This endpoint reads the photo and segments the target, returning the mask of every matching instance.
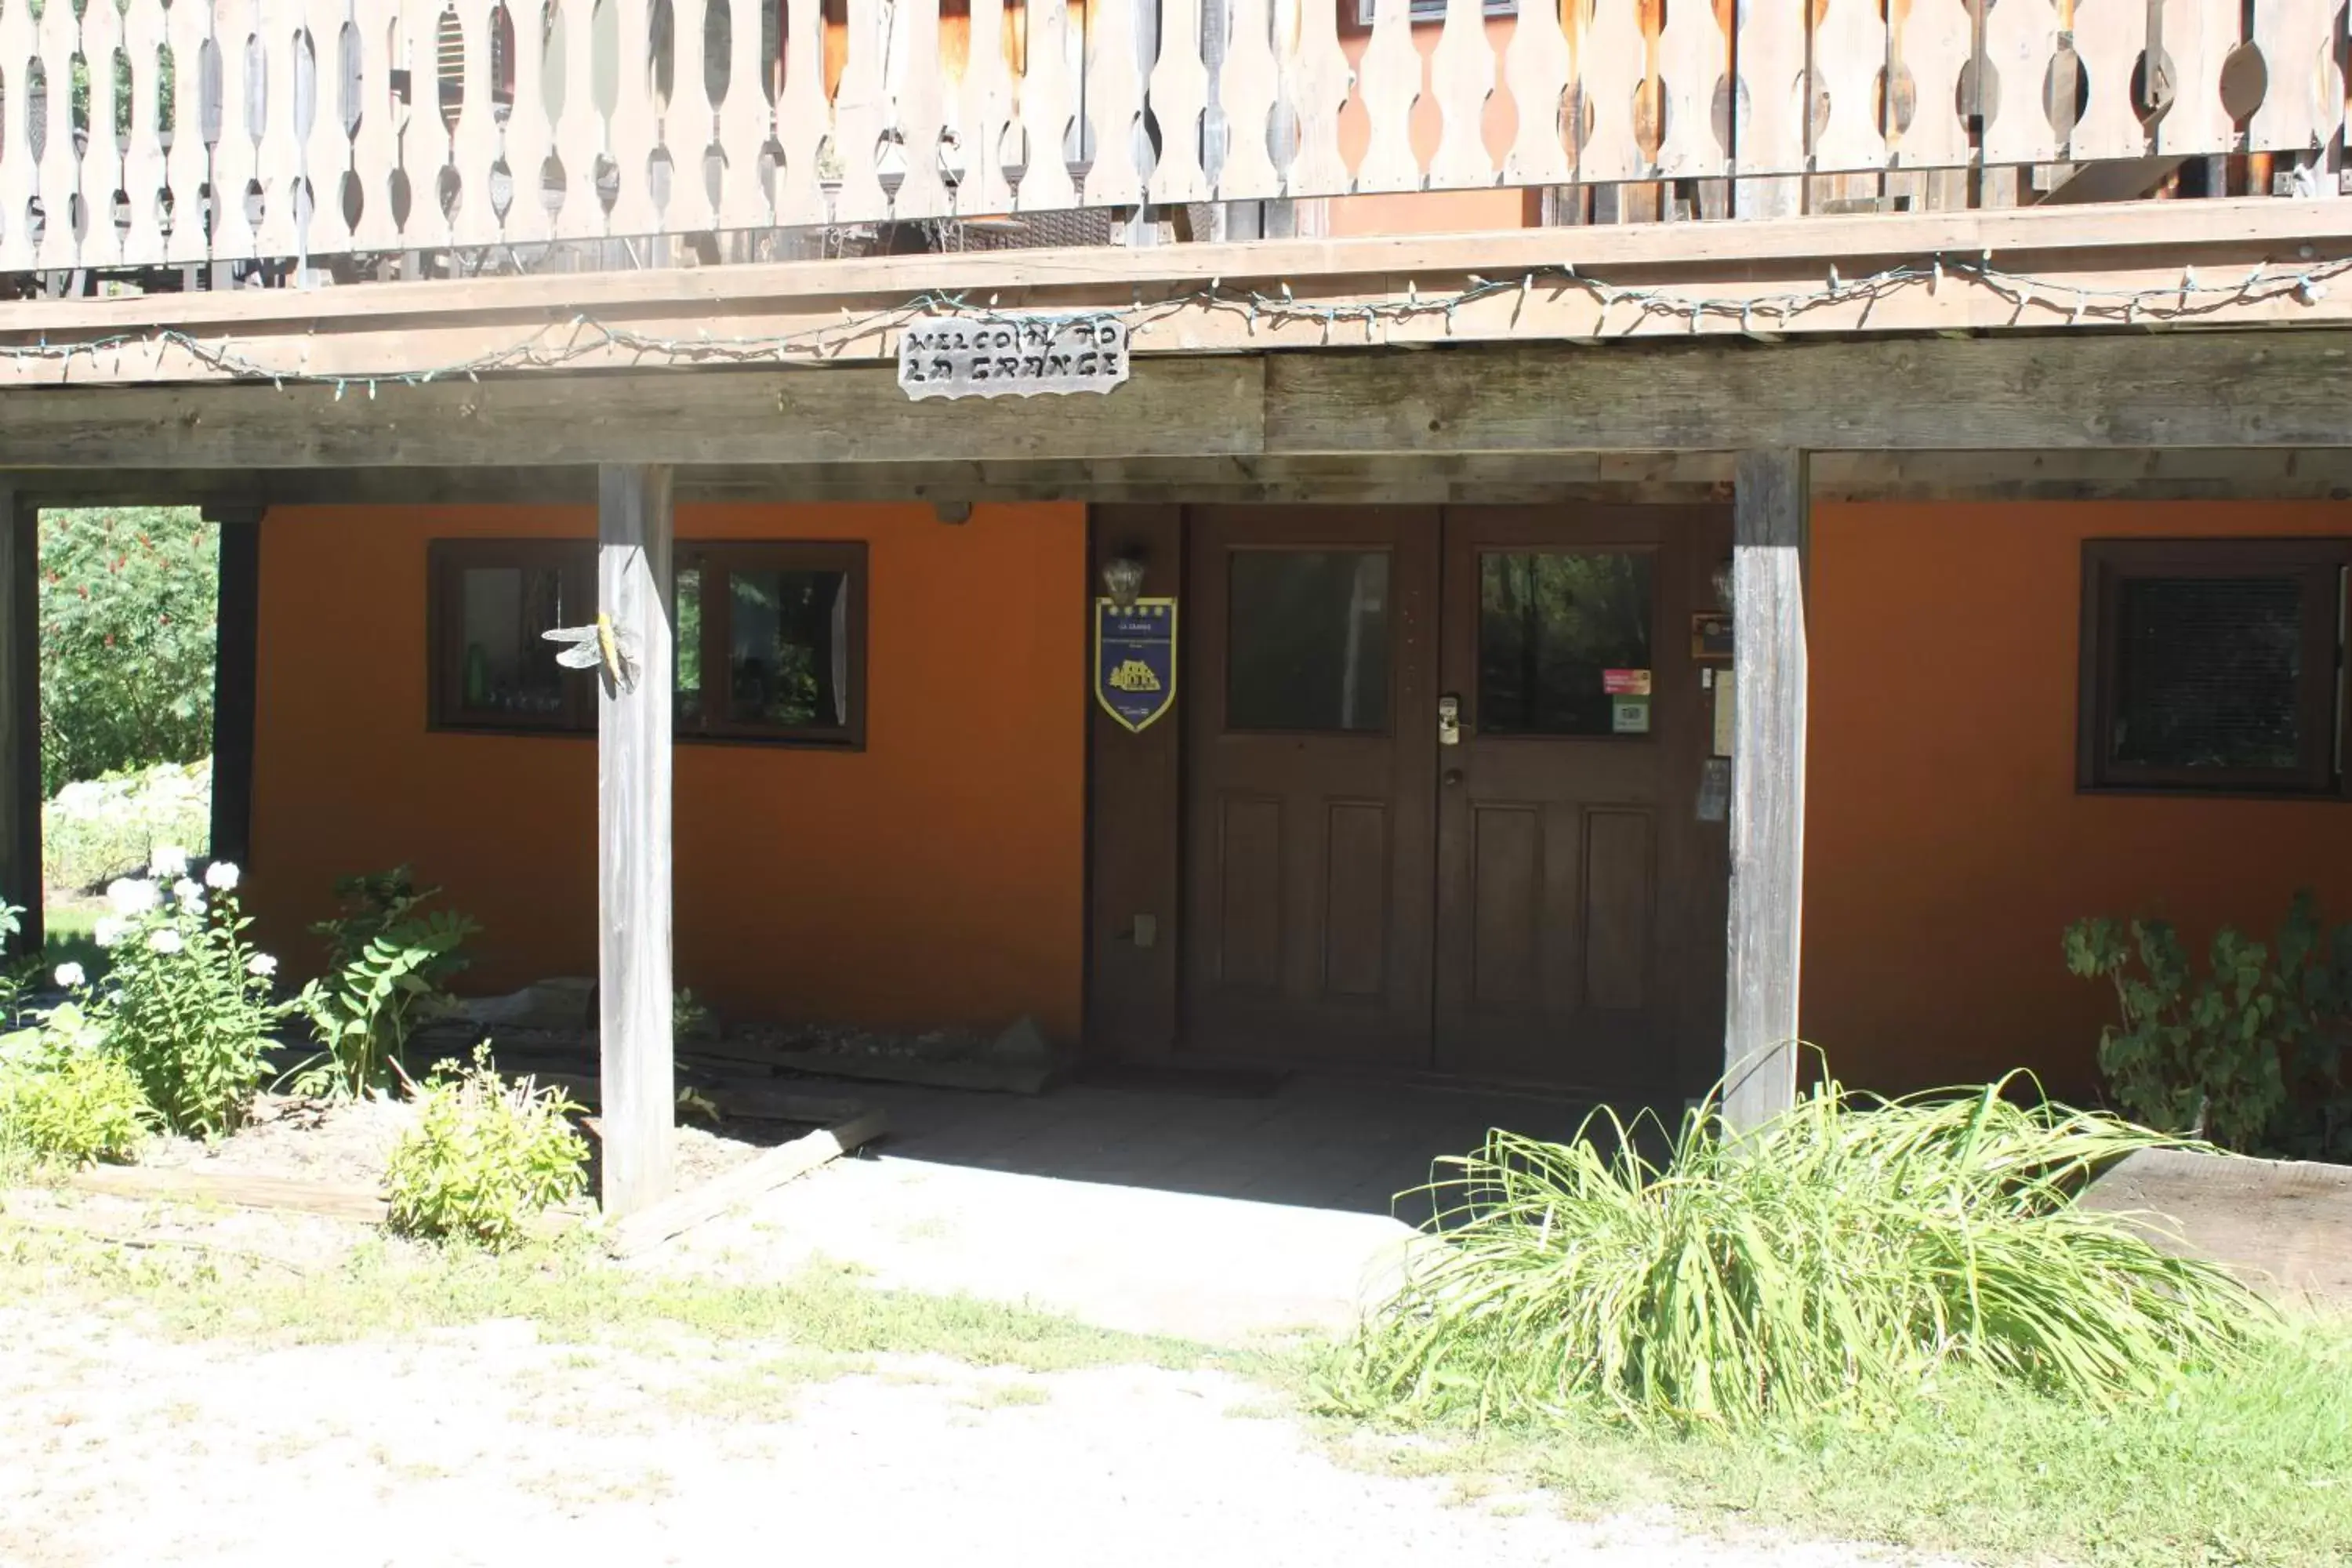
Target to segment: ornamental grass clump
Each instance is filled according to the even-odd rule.
[[[1881,1101],[1828,1083],[1748,1137],[1726,1139],[1713,1100],[1687,1117],[1662,1164],[1639,1152],[1639,1127],[1597,1117],[1564,1145],[1499,1131],[1432,1185],[1441,1216],[1400,1292],[1337,1357],[1324,1383],[1334,1405],[1355,1415],[1504,1422],[1590,1416],[1740,1429],[1783,1416],[1881,1416],[1936,1390],[1940,1378],[1984,1374],[2053,1395],[2105,1405],[2162,1396],[2190,1369],[2231,1363],[2267,1321],[2260,1301],[2219,1267],[2159,1249],[2128,1218],[2078,1206],[2088,1178],[2133,1152],[2181,1142],[2113,1118],[2007,1098],[2035,1086],[2014,1077],[1973,1092]]]
[[[414,1088],[418,1123],[395,1146],[388,1167],[389,1226],[397,1233],[430,1239],[466,1242],[498,1251],[525,1238],[531,1218],[582,1194],[585,1185],[586,1144],[566,1120],[579,1110],[555,1088],[537,1089],[530,1079],[507,1080],[492,1068],[486,1044],[476,1047],[472,1065],[461,1071],[454,1061],[440,1062],[430,1079]]]

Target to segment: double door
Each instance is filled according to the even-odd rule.
[[[1184,1047],[1206,1056],[1403,1068],[1621,1092],[1660,1092],[1674,1080],[1677,1036],[1703,1016],[1721,975],[1720,826],[1709,837],[1702,795],[1714,682],[1692,656],[1692,616],[1711,608],[1711,570],[1727,548],[1727,521],[1712,509],[1284,508],[1202,510],[1188,515],[1183,991]]]

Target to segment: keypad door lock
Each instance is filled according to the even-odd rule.
[[[1460,698],[1455,695],[1448,694],[1440,697],[1438,703],[1438,742],[1443,747],[1458,745],[1462,739]]]

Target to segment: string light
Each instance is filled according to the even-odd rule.
[[[1238,312],[1253,338],[1263,329],[1317,328],[1326,344],[1345,320],[1361,320],[1367,342],[1378,342],[1381,326],[1439,314],[1449,335],[1457,335],[1457,312],[1496,296],[1511,296],[1509,323],[1516,330],[1538,283],[1582,293],[1598,306],[1596,322],[1579,341],[1633,339],[1652,324],[1682,335],[1698,333],[1712,321],[1750,335],[1770,335],[1819,310],[1862,303],[1865,321],[1882,301],[1916,289],[1941,299],[1948,280],[1965,281],[2010,305],[2012,322],[2038,305],[2074,325],[2191,321],[2282,299],[2314,307],[2328,297],[2328,284],[2352,271],[2352,258],[2261,268],[2229,282],[2207,282],[2188,268],[2178,282],[2145,289],[2085,287],[1996,268],[1987,252],[1983,259],[1942,255],[1848,279],[1832,267],[1823,284],[1768,295],[1727,295],[1611,283],[1563,262],[1498,279],[1474,275],[1455,292],[1424,291],[1412,279],[1402,295],[1326,305],[1300,300],[1287,279],[1266,289],[1227,288],[1222,277],[1149,300],[1137,289],[1130,308],[1106,311],[1040,310],[1035,316],[1109,315],[1135,331],[1182,311]],[[650,334],[575,312],[545,323],[509,344],[453,363],[360,374],[310,370],[307,339],[300,366],[258,361],[230,338],[209,341],[170,328],[78,342],[0,344],[0,363],[57,364],[71,378],[75,359],[176,351],[208,370],[234,380],[331,386],[339,400],[351,382],[415,386],[450,377],[555,368],[618,356],[666,364],[813,365],[835,359],[856,342],[886,338],[916,320],[994,312],[996,295],[977,310],[960,293],[934,289],[863,315],[842,310],[840,321],[782,334],[713,336],[706,326],[681,339]]]

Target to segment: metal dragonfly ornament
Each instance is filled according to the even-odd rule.
[[[600,611],[593,624],[582,626],[552,628],[542,633],[544,639],[566,645],[556,656],[557,664],[569,668],[601,669],[610,689],[623,694],[633,690],[638,677],[637,646],[634,636],[616,625],[607,613]]]

